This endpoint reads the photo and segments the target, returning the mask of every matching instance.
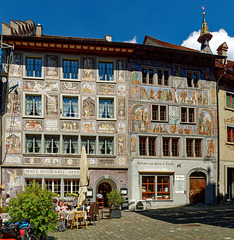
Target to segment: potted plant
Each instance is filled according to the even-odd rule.
[[[116,190],[113,190],[109,193],[107,193],[108,204],[110,208],[111,219],[112,218],[121,218],[121,207],[125,200],[122,195],[120,191],[121,190],[114,189]]]

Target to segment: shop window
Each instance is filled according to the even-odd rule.
[[[64,196],[68,195],[66,194],[69,193],[78,194],[79,188],[79,179],[64,179]]]
[[[26,135],[26,153],[41,153],[41,135]]]
[[[234,93],[231,93],[227,92],[226,95],[226,106],[227,108],[231,108],[234,109]]]
[[[42,77],[42,58],[26,57],[26,76],[29,77]]]
[[[187,85],[188,87],[192,87],[197,88],[198,86],[198,73],[196,72],[187,72]]]
[[[86,153],[89,154],[96,154],[96,137],[81,137],[81,144],[82,148],[84,146],[86,150]]]
[[[181,107],[181,123],[195,123],[195,109],[193,108]]]
[[[42,116],[42,96],[40,95],[31,95],[27,94],[29,95],[25,95],[25,113],[26,115],[35,116]]]
[[[142,199],[145,200],[150,198],[151,199],[155,199],[155,176],[142,176]]]
[[[163,156],[168,156],[168,157],[172,156],[177,157],[179,156],[179,138],[163,137]]]
[[[113,62],[100,62],[98,63],[99,71],[99,80],[102,81],[112,81],[114,80],[113,76],[114,70],[114,66]]]
[[[45,136],[45,153],[59,153],[60,137],[61,136]]]
[[[139,154],[143,156],[156,156],[156,137],[150,137],[140,136],[139,139]]]
[[[76,136],[63,136],[63,153],[68,154],[77,154],[78,152],[78,137]]]
[[[106,154],[113,155],[114,153],[114,138],[112,137],[99,137],[99,154]]]
[[[78,97],[70,96],[62,96],[62,101],[63,105],[62,114],[63,117],[68,117],[72,118],[76,117],[77,119],[78,115],[78,110],[79,112],[78,104],[79,100],[78,102]]]
[[[165,69],[158,69],[157,72],[157,84],[160,86],[169,86],[169,78],[170,74],[169,70]]]
[[[234,143],[234,127],[232,127],[228,126],[227,129],[227,142]]]
[[[159,105],[152,105],[152,121],[163,121],[163,122],[167,121],[167,106]]]
[[[66,79],[78,79],[78,61],[76,60],[69,60],[63,59],[63,78]]]
[[[157,200],[166,199],[170,199],[170,177],[168,176],[157,176]]]
[[[187,138],[186,141],[186,149],[187,157],[202,157],[202,141],[201,139],[197,139]]]

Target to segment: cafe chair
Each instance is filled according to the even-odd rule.
[[[72,221],[70,230],[71,228],[72,230],[74,222],[76,222],[77,229],[77,231],[79,227],[86,227],[86,229],[88,229],[87,224],[85,217],[85,212],[81,211],[77,211],[79,212],[74,212],[74,215]],[[82,225],[82,221],[84,221],[85,225]]]
[[[96,224],[95,225],[96,214],[96,210],[95,212],[96,208],[96,204],[93,203],[90,205],[89,212],[87,212],[87,220],[89,220],[90,224],[92,220],[93,221],[95,226]]]

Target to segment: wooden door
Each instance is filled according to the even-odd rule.
[[[204,173],[200,172],[195,172],[190,175],[190,204],[205,203],[205,196],[206,180],[206,176]]]

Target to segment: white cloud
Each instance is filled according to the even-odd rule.
[[[126,41],[123,42],[127,43],[137,43],[136,38],[136,36],[134,36],[133,39]]]
[[[223,29],[221,29],[217,32],[212,32],[210,33],[214,36],[213,37],[210,41],[210,46],[213,53],[213,54],[217,54],[217,48],[224,42],[226,42],[228,46],[228,59],[230,60],[234,60],[234,37],[230,37],[227,32]],[[199,31],[195,31],[189,35],[189,37],[185,40],[183,41],[182,46],[198,50],[200,50],[201,45],[197,40],[200,35],[200,29]]]

